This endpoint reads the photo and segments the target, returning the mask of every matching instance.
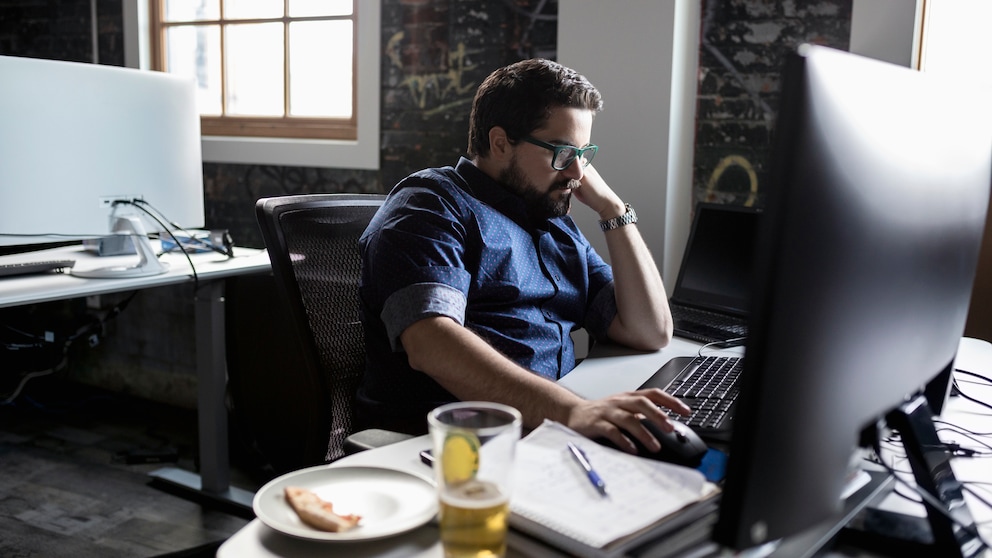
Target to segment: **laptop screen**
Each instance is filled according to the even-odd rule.
[[[672,298],[672,302],[745,316],[749,307],[752,255],[760,211],[754,208],[721,204],[699,203],[696,208],[691,231]]]

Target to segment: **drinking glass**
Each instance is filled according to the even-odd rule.
[[[438,488],[440,532],[446,558],[489,558],[505,556],[507,526],[515,449],[521,433],[521,413],[512,407],[491,402],[458,402],[437,407],[427,417],[433,444],[435,476]]]

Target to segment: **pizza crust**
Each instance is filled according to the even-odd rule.
[[[333,532],[344,532],[357,526],[362,517],[354,514],[340,515],[334,512],[332,504],[323,500],[313,492],[302,487],[287,486],[284,490],[284,494],[287,501],[304,523],[319,530]]]

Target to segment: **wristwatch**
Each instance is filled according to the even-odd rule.
[[[629,203],[624,203],[626,210],[624,214],[607,220],[600,220],[599,224],[602,231],[606,231],[616,229],[631,224],[637,223],[637,216]]]

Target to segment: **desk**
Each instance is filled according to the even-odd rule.
[[[199,285],[196,295],[195,309],[198,394],[198,430],[200,465],[200,475],[176,468],[164,468],[151,472],[153,477],[184,490],[191,490],[216,500],[233,503],[250,509],[253,493],[230,486],[230,477],[227,418],[225,401],[226,369],[224,315],[224,279],[232,276],[266,272],[271,268],[266,251],[236,247],[234,259],[212,252],[191,255]],[[159,259],[170,264],[166,273],[147,277],[104,279],[88,279],[65,274],[47,274],[3,278],[0,282],[0,308],[136,290],[192,282],[193,276],[189,261],[181,254],[166,254]],[[72,259],[76,261],[75,269],[88,269],[112,265],[121,265],[136,261],[137,256],[98,257],[78,246],[70,246],[0,257],[0,263],[47,260]]]
[[[222,545],[217,554],[217,558],[230,558],[325,557],[329,556],[406,558],[410,557],[437,558],[443,557],[443,550],[439,541],[437,527],[431,523],[411,532],[387,539],[362,543],[341,544],[305,541],[289,537],[267,527],[259,519],[254,519]],[[698,343],[676,338],[668,347],[656,353],[635,353],[619,347],[599,347],[574,370],[559,382],[584,397],[599,398],[622,390],[639,386],[670,358],[687,355],[695,355],[699,347]],[[431,470],[419,461],[419,451],[430,448],[431,442],[428,436],[423,436],[352,455],[330,463],[329,467],[365,465],[387,467],[431,479]],[[508,558],[539,556],[546,557],[566,556],[551,548],[511,530],[508,551]]]
[[[226,541],[218,551],[217,558],[243,558],[326,557],[331,556],[404,558],[408,557],[441,558],[443,554],[436,526],[431,524],[392,538],[361,543],[329,543],[305,541],[286,536],[266,526],[256,518]],[[584,397],[598,398],[623,390],[637,387],[670,358],[696,354],[699,344],[677,338],[666,349],[655,353],[636,353],[617,347],[599,347],[572,372],[559,382]],[[398,443],[349,456],[332,463],[327,467],[366,465],[386,467],[430,478],[430,470],[419,461],[418,453],[432,444],[426,435]],[[963,338],[957,364],[957,368],[987,375],[992,374],[992,344],[982,341]],[[982,432],[992,431],[992,415],[978,406],[960,398],[953,398],[945,407],[944,420],[970,423]],[[564,556],[555,550],[510,530],[508,557],[539,556]],[[953,464],[956,476],[962,481],[992,480],[987,463],[977,460],[966,461]],[[973,515],[985,538],[992,538],[992,510],[972,498],[966,496]],[[979,391],[976,386],[974,394],[986,401],[992,400],[992,386]],[[913,513],[913,509],[892,496],[892,506],[904,512]],[[719,351],[719,354],[739,353],[740,349]]]

